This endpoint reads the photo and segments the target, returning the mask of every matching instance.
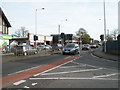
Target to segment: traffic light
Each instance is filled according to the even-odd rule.
[[[100,38],[102,42],[104,39],[104,35],[100,35]]]
[[[73,34],[67,34],[67,40],[72,40],[72,38]]]
[[[38,36],[34,35],[34,41],[38,40]]]
[[[64,39],[65,38],[65,34],[63,33],[61,33],[61,38]]]

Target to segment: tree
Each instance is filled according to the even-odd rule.
[[[113,41],[113,39],[112,35],[107,35],[106,38],[107,36],[107,41]]]
[[[18,30],[14,32],[15,33],[11,35],[13,36],[18,37],[27,37],[28,33],[28,30],[25,30],[25,27],[21,27],[21,29],[18,29]]]
[[[87,44],[90,43],[90,35],[86,33],[88,32],[84,29],[84,28],[80,28],[76,33],[76,36],[80,38],[77,40],[81,40],[83,44]]]
[[[118,30],[119,29],[116,29],[112,31],[111,35],[115,41],[116,39],[117,41]]]
[[[94,43],[99,44],[99,41],[98,40],[94,40]]]

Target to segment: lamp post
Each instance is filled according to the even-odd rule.
[[[37,12],[39,9],[40,8],[36,9],[35,10],[35,33],[37,36]],[[35,39],[35,48],[37,45],[37,43]],[[43,10],[46,8],[41,8]]]
[[[37,11],[40,9],[35,9],[35,34],[37,34]],[[41,8],[43,10],[46,8]]]
[[[105,6],[105,0],[103,1],[104,13],[104,52],[106,52],[106,19]]]

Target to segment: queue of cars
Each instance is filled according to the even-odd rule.
[[[36,48],[32,46],[28,45],[17,45],[16,47],[15,45],[14,54],[14,55],[18,56],[19,55],[24,55],[24,56],[28,55],[37,54],[39,51],[47,49],[47,50],[53,48],[49,45],[38,45]]]
[[[95,48],[93,49],[100,47],[96,44],[84,44],[81,46],[82,50],[89,50],[93,48]]]
[[[29,45],[19,45],[15,47],[14,55],[18,55],[16,56],[20,55],[24,55],[24,56],[33,54],[37,54],[39,51],[44,50],[52,50],[52,46],[48,45],[38,45],[36,48]],[[61,50],[63,55],[68,54],[75,54],[73,55],[78,54],[80,53],[80,49],[85,50],[91,50],[93,48],[98,48],[98,45],[94,44],[84,44],[79,46],[78,44],[74,43],[69,43],[67,44],[63,47],[62,45],[62,49],[60,45],[58,46],[60,46],[59,50]]]

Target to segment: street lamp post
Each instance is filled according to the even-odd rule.
[[[105,6],[105,0],[103,1],[104,11],[104,52],[106,52],[106,19]]]
[[[40,9],[35,9],[35,33],[37,36],[37,11]],[[35,48],[37,45],[37,43],[35,39]],[[46,8],[41,8],[43,10]]]
[[[40,9],[35,9],[35,34],[37,34],[37,11]],[[41,8],[43,10],[46,8]]]

